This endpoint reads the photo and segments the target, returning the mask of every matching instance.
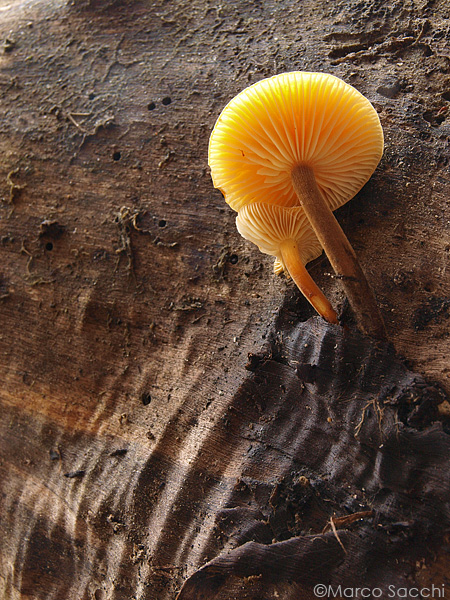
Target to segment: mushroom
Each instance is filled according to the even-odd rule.
[[[304,265],[320,255],[322,249],[301,207],[285,207],[267,203],[258,202],[246,205],[239,210],[236,220],[236,225],[239,232],[243,237],[257,245],[262,252],[276,257],[279,265],[279,269],[287,270],[301,291],[318,313],[331,323],[338,323],[337,316],[330,303],[312,279]]]
[[[287,207],[300,206],[306,215],[337,276],[341,280],[360,327],[366,334],[385,339],[385,327],[372,291],[349,242],[332,212],[353,197],[369,179],[381,158],[383,150],[383,133],[377,113],[368,100],[354,88],[335,76],[321,73],[291,72],[265,79],[244,90],[228,103],[217,120],[209,142],[209,162],[214,186],[222,191],[228,204],[237,211],[248,205],[260,202]]]

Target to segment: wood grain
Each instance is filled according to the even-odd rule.
[[[219,554],[232,537],[221,540],[210,533],[242,471],[243,432],[229,433],[230,410],[250,372],[245,369],[249,354],[265,356],[266,341],[277,333],[279,311],[299,325],[313,313],[292,285],[273,276],[271,262],[240,238],[235,228],[233,215],[211,183],[206,164],[209,132],[225,103],[247,85],[269,75],[294,69],[327,71],[340,76],[365,94],[378,109],[386,140],[386,152],[374,176],[357,197],[336,213],[378,297],[390,340],[418,375],[450,392],[448,357],[449,314],[448,111],[450,78],[446,3],[405,3],[315,2],[217,3],[193,0],[143,2],[14,0],[0,2],[0,150],[0,387],[0,595],[7,599],[164,600],[175,597],[188,577]],[[351,331],[351,315],[325,257],[309,267],[316,281],[339,310]],[[431,555],[419,557],[422,580],[444,581],[446,553],[433,572]],[[279,457],[262,453],[261,470],[280,475]],[[247,540],[270,543],[258,525]],[[325,524],[320,517],[309,529],[320,534]],[[288,583],[281,583],[279,593],[289,599]],[[448,427],[444,415],[433,426]],[[316,425],[325,430],[327,416]]]

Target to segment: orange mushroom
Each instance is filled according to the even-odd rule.
[[[353,197],[368,180],[379,162],[383,149],[383,134],[377,113],[367,99],[351,86],[334,76],[320,73],[291,72],[278,75],[261,81],[244,90],[228,103],[216,122],[209,144],[209,162],[214,186],[221,190],[228,204],[237,211],[248,205],[260,202],[287,207],[301,206],[338,277],[342,282],[360,327],[364,332],[379,338],[385,338],[385,328],[372,291],[349,243],[332,212]]]
[[[318,313],[331,323],[338,323],[337,316],[330,303],[312,279],[304,265],[321,254],[322,249],[301,207],[285,207],[267,203],[258,202],[246,205],[239,210],[236,220],[236,225],[239,232],[243,237],[256,244],[262,252],[276,257],[279,262],[280,268],[287,270],[301,291]]]

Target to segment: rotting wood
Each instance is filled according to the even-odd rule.
[[[450,388],[448,360],[448,210],[449,71],[447,23],[441,4],[340,2],[224,3],[219,6],[193,0],[143,2],[36,0],[25,3],[12,0],[1,5],[1,39],[14,41],[0,60],[0,184],[4,200],[0,207],[0,372],[2,376],[0,438],[0,595],[15,599],[59,598],[172,600],[188,578],[212,573],[204,565],[223,568],[221,551],[231,549],[228,566],[246,560],[248,550],[266,560],[286,547],[306,565],[310,579],[349,557],[350,575],[359,569],[362,543],[376,543],[384,582],[400,581],[399,564],[412,565],[408,581],[444,583],[450,562],[440,532],[447,518],[447,487],[448,453],[444,448],[449,419],[439,407]],[[409,362],[404,395],[383,387],[382,373],[361,366],[351,323],[346,323],[347,360],[334,360],[335,331],[319,360],[317,321],[302,325],[313,313],[292,286],[272,275],[271,259],[259,258],[235,231],[234,218],[211,183],[206,166],[208,136],[224,103],[250,84],[274,73],[296,69],[329,71],[355,86],[376,105],[386,136],[386,152],[370,183],[337,215],[371,280],[393,345]],[[284,599],[299,597],[285,560],[270,572],[282,578],[275,584],[253,572],[237,578],[229,571],[227,597],[245,598],[272,591]],[[425,543],[408,537],[414,530],[393,495],[371,516],[338,528],[339,519],[370,509],[367,482],[380,502],[383,491],[401,486]],[[322,450],[333,438],[338,455],[349,462],[330,484],[320,475],[326,469],[306,462],[323,456],[300,438],[309,431],[323,436]],[[345,301],[324,257],[311,266],[314,279],[340,309]],[[131,278],[126,258],[117,263],[121,232],[115,217],[127,206],[135,276]],[[369,448],[387,468],[372,481],[373,463],[357,472]],[[397,542],[418,555],[399,563],[387,553]],[[381,423],[369,405],[357,438],[355,432],[367,402],[374,397],[385,410]],[[320,533],[331,513],[347,556],[331,531]],[[318,565],[308,561],[320,537],[326,542]],[[374,348],[370,366],[394,364],[390,348],[385,363]],[[54,228],[41,235],[43,222],[64,224],[63,235]],[[389,447],[379,435],[393,425]],[[309,331],[300,355],[295,339]],[[346,399],[356,380],[365,389]],[[344,55],[349,44],[362,46],[357,54]],[[335,373],[346,379],[330,390]],[[430,507],[443,517],[430,523]],[[314,386],[323,386],[324,395],[311,395]],[[376,92],[389,87],[391,98]],[[315,414],[314,428],[304,425]],[[157,168],[171,150],[171,159]]]

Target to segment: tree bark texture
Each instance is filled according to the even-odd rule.
[[[251,2],[195,0],[116,1],[0,0],[0,411],[0,597],[10,600],[145,600],[314,598],[314,584],[407,589],[449,585],[449,416],[450,214],[449,199],[450,9],[447,1],[272,0]],[[237,235],[233,214],[211,182],[207,166],[208,137],[221,108],[240,90],[266,76],[290,70],[327,71],[351,83],[374,103],[384,128],[386,149],[378,169],[359,195],[336,213],[377,296],[391,344],[376,343],[356,332],[341,288],[324,256],[308,268],[341,315],[344,327],[325,324],[289,281],[273,276],[271,260]]]

